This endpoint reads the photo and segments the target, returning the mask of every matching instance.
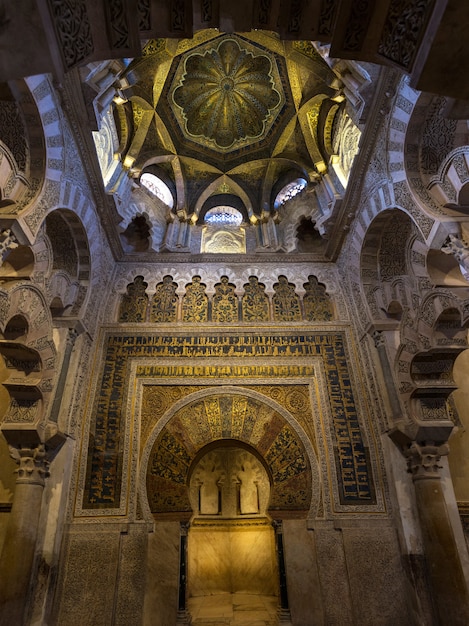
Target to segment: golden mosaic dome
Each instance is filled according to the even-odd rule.
[[[181,68],[181,75],[176,76],[172,96],[174,113],[184,133],[191,139],[204,139],[213,148],[221,150],[233,150],[259,140],[267,133],[282,107],[284,103],[283,92],[275,63],[269,55],[261,52],[231,36],[222,39],[216,47],[211,46],[204,51],[197,51],[187,56]]]

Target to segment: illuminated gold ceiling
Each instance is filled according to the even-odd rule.
[[[226,152],[260,141],[266,134],[279,115],[285,102],[280,76],[273,56],[261,52],[248,42],[234,36],[223,36],[215,42],[210,42],[183,56],[177,68],[172,87],[168,94],[174,114],[186,137],[197,143],[202,143],[215,150]]]
[[[136,176],[149,164],[160,166],[173,181],[178,191],[184,189],[184,208],[190,212],[202,194],[229,193],[246,196],[256,212],[271,206],[273,187],[289,171],[311,180],[326,170],[330,161],[334,120],[344,109],[337,101],[337,78],[310,42],[283,42],[277,34],[263,31],[226,35],[214,29],[197,32],[193,39],[177,40],[150,40],[145,46],[143,56],[130,64],[121,80],[121,98],[117,106],[120,125],[120,157]]]

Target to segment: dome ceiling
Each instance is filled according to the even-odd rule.
[[[173,181],[178,195],[176,205],[191,213],[200,198],[222,193],[239,195],[256,214],[272,206],[272,195],[275,184],[287,172],[294,172],[309,181],[328,168],[335,118],[344,108],[332,99],[338,96],[336,76],[310,42],[282,42],[275,33],[257,31],[246,34],[224,34],[215,29],[198,32],[193,39],[177,40],[162,39],[147,41],[142,58],[133,60],[120,78],[120,97],[116,105],[119,124],[120,157],[136,178],[149,164],[160,166]]]
[[[253,45],[234,36],[222,36],[219,40],[204,45],[186,54],[178,64],[173,83],[168,93],[173,112],[185,136],[189,139],[225,153],[264,139],[284,108],[285,98],[275,57],[257,49]]]

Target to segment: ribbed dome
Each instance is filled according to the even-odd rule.
[[[173,101],[180,109],[184,122],[185,132],[196,139],[202,137],[212,142],[221,150],[235,149],[244,144],[262,137],[279,111],[282,97],[275,86],[273,62],[266,54],[257,54],[241,46],[238,41],[231,37],[222,40],[218,46],[207,50],[203,54],[196,52],[185,59],[184,72],[173,92]]]

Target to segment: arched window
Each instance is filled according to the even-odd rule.
[[[174,202],[173,194],[166,183],[153,173],[145,172],[140,177],[141,184],[152,194],[157,197],[170,208],[173,208]]]
[[[208,224],[231,226],[240,226],[243,220],[243,216],[241,212],[233,207],[229,206],[216,206],[207,211],[204,217],[204,222]]]
[[[303,178],[298,178],[283,186],[280,190],[275,197],[274,204],[274,208],[277,209],[291,199],[301,192],[307,186],[307,181]]]

